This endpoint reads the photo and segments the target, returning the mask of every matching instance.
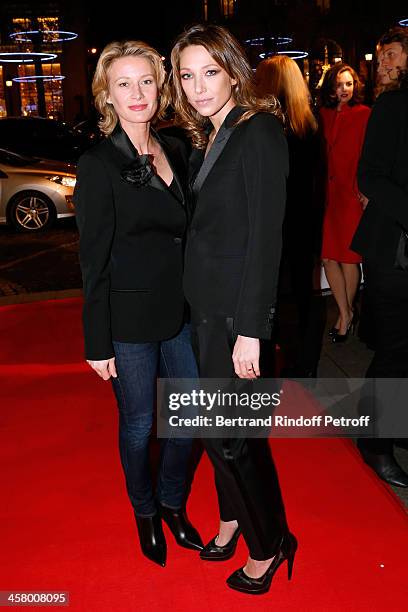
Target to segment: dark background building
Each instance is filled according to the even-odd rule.
[[[209,21],[226,25],[243,41],[258,39],[258,44],[247,44],[247,51],[254,68],[259,61],[261,53],[273,53],[277,48],[272,37],[283,36],[292,38],[292,42],[283,48],[308,51],[309,56],[299,63],[312,88],[318,83],[325,61],[331,64],[339,57],[354,65],[369,86],[373,78],[373,61],[365,58],[366,54],[374,54],[376,41],[383,31],[408,15],[407,0],[391,0],[387,2],[366,2],[362,0],[174,0],[170,2],[137,2],[133,5],[114,3],[106,8],[98,1],[63,0],[47,2],[13,0],[2,4],[0,10],[0,52],[41,51],[56,53],[57,57],[52,61],[21,65],[0,62],[0,116],[34,114],[64,119],[71,122],[79,121],[91,113],[91,96],[90,85],[96,62],[103,47],[112,40],[129,38],[145,40],[160,50],[167,59],[174,38],[185,26],[197,21]],[[19,42],[9,36],[19,30],[67,30],[79,34],[75,39],[57,42],[49,35]],[[12,81],[16,77],[31,76],[48,76],[29,83]]]

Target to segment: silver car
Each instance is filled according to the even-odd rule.
[[[76,180],[75,175],[75,165],[66,162],[40,159],[23,156],[0,148],[0,223],[10,223],[19,231],[34,232],[49,229],[57,218],[63,218],[75,216],[75,212],[72,198]]]

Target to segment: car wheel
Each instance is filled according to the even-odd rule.
[[[9,204],[9,219],[17,231],[26,232],[33,232],[42,231],[50,228],[54,222],[56,217],[56,213],[54,205],[50,199],[42,193],[34,191],[25,191],[19,193],[13,197]]]

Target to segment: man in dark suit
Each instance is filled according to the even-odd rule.
[[[358,175],[359,188],[368,200],[359,226],[354,236],[351,248],[363,255],[367,303],[374,336],[375,354],[366,374],[367,378],[379,379],[386,378],[402,379],[408,377],[408,269],[397,255],[406,244],[408,265],[408,240],[404,237],[408,229],[408,34],[404,28],[395,28],[382,37],[377,48],[379,61],[378,82],[382,92],[375,103],[368,125]],[[408,487],[408,476],[395,460],[393,453],[394,439],[374,438],[358,440],[358,447],[365,461],[383,480],[395,486]],[[381,416],[377,411],[376,420]]]

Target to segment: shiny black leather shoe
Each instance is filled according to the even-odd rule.
[[[167,546],[162,527],[161,518],[157,512],[153,517],[142,517],[135,515],[141,548],[144,555],[152,561],[164,567],[166,563],[167,551]]]
[[[234,555],[239,537],[241,535],[241,531],[238,526],[230,541],[224,546],[220,546],[215,543],[218,535],[213,538],[202,550],[200,553],[200,558],[207,561],[222,561],[230,559]]]
[[[393,486],[405,488],[408,487],[408,475],[399,465],[392,454],[376,454],[359,448],[362,457],[366,464],[373,469],[376,474],[385,482]]]
[[[328,334],[331,338],[332,337],[337,334],[338,334],[339,330],[339,328],[333,326],[329,329]]]
[[[337,344],[346,342],[350,334],[355,335],[357,324],[359,320],[359,314],[357,310],[355,310],[352,317],[351,321],[349,323],[345,334],[339,334],[339,330],[331,336],[332,342]],[[334,329],[336,328],[331,328]]]
[[[332,343],[338,344],[343,343],[345,343],[348,339],[350,332],[354,335],[355,333],[355,328],[353,323],[349,324],[349,325],[345,334],[340,334],[339,332],[331,336]]]
[[[287,559],[288,567],[288,580],[291,580],[295,554],[297,549],[297,539],[290,533],[283,539],[279,549],[266,572],[259,578],[251,578],[245,573],[243,568],[237,569],[227,580],[227,585],[231,588],[238,591],[249,594],[256,595],[267,593],[270,588],[274,574],[282,563]]]
[[[164,506],[159,503],[157,503],[159,513],[170,529],[179,545],[185,548],[202,551],[204,545],[198,532],[188,519],[185,508],[175,510]]]

